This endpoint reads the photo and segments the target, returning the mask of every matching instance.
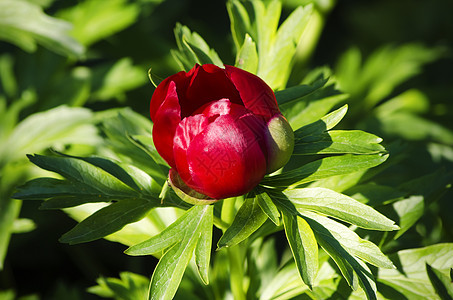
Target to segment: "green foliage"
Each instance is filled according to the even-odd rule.
[[[285,88],[291,71],[292,64],[292,59],[296,51],[297,44],[308,22],[312,10],[312,6],[308,5],[304,7],[301,6],[294,10],[283,23],[279,27],[279,20],[282,8],[280,1],[270,1],[267,3],[259,1],[253,1],[244,3],[235,0],[227,2],[227,7],[231,22],[231,29],[237,52],[236,61],[236,66],[240,67],[245,66],[246,70],[255,73],[274,89],[279,90]]]
[[[17,189],[14,197],[25,200],[25,204],[43,200],[40,209],[61,209],[79,223],[61,238],[61,242],[75,244],[105,238],[128,246],[126,254],[134,256],[151,255],[159,259],[151,279],[129,272],[122,272],[119,279],[101,277],[89,291],[99,296],[118,299],[226,299],[329,299],[452,299],[452,258],[451,231],[444,216],[450,206],[437,202],[449,189],[453,179],[451,169],[453,132],[435,117],[444,106],[432,107],[432,91],[411,87],[412,80],[422,73],[422,67],[444,56],[444,49],[412,44],[382,47],[364,59],[358,48],[352,48],[341,57],[333,71],[324,67],[308,72],[303,68],[334,1],[303,1],[303,7],[293,1],[228,1],[227,6],[234,46],[223,40],[222,56],[234,47],[233,56],[220,57],[199,34],[178,23],[175,28],[177,50],[169,50],[171,44],[158,36],[167,8],[163,5],[150,24],[144,18],[160,1],[104,1],[88,0],[61,9],[50,1],[5,1],[0,1],[0,38],[34,54],[1,54],[0,62],[0,268],[12,233],[33,230],[35,222],[19,216],[21,201],[10,199],[14,186],[29,180]],[[169,167],[156,151],[151,136],[152,122],[129,108],[93,112],[85,108],[69,107],[88,104],[98,110],[125,101],[145,83],[147,67],[168,72],[176,66],[187,71],[195,64],[212,63],[221,66],[223,62],[234,61],[235,65],[258,75],[273,87],[281,110],[295,131],[296,143],[293,155],[287,166],[268,176],[248,195],[210,205],[189,205],[181,200],[179,191],[167,185]],[[26,153],[31,162],[45,171],[29,181],[31,165],[24,160]],[[143,60],[136,48],[151,50]],[[7,290],[0,297],[15,298],[15,292]],[[138,33],[140,42],[136,44],[129,37]],[[154,51],[163,51],[166,55],[153,58]],[[72,295],[65,289],[54,297]],[[408,145],[393,143],[394,139],[403,139]],[[182,4],[172,4],[176,12]],[[171,55],[177,63],[167,62]],[[214,243],[219,248],[212,253]]]
[[[59,19],[46,15],[43,11],[41,7],[29,1],[21,0],[2,0],[0,3],[0,39],[13,43],[22,49],[29,52],[33,52],[37,50],[37,44],[40,44],[55,51],[66,55],[79,56],[84,53],[84,47],[68,34],[71,28],[71,24]]]

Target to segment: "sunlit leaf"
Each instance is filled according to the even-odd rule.
[[[325,188],[303,188],[299,189],[289,189],[282,192],[298,209],[315,211],[355,225],[364,228],[368,229],[389,231],[399,229],[399,227],[392,221],[371,207],[360,202],[350,197]]]
[[[47,15],[43,12],[42,8],[28,1],[20,0],[4,0],[0,2],[0,38],[12,43],[29,52],[34,52],[37,48],[38,43],[49,49],[64,55],[73,56],[79,56],[83,54],[84,50],[83,46],[81,45],[68,34],[72,27],[70,23]]]
[[[284,213],[283,216],[283,222],[287,238],[300,275],[306,285],[311,289],[313,286],[318,267],[318,246],[312,230],[306,221],[302,218]]]
[[[258,201],[256,197],[252,198],[247,198],[241,207],[238,211],[232,223],[219,240],[218,245],[219,248],[226,247],[230,247],[235,245],[239,243],[251,235],[255,231],[267,220],[267,216],[258,204]]]

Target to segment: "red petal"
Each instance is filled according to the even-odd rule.
[[[189,147],[192,140],[207,127],[209,123],[208,118],[203,115],[199,114],[194,116],[188,117],[182,120],[179,124],[177,128],[174,136],[173,145],[173,152],[177,171],[182,179],[188,184],[194,185],[191,182],[192,178],[187,160],[187,150]]]
[[[155,146],[160,155],[164,158],[171,167],[175,167],[175,164],[173,154],[173,141],[176,129],[181,120],[181,111],[178,98],[178,95],[176,91],[176,85],[174,81],[171,81],[168,88],[165,99],[160,106],[154,116],[153,139]]]
[[[152,120],[155,121],[155,116],[158,110],[164,101],[166,99],[170,83],[172,82],[176,83],[177,86],[183,83],[186,78],[186,74],[183,70],[163,80],[156,88],[152,96],[150,104],[150,115]]]
[[[225,68],[226,73],[238,91],[243,102],[246,108],[251,111],[256,115],[262,115],[267,121],[276,114],[280,112],[278,106],[275,96],[271,88],[259,77],[253,74],[238,68],[226,65]]]
[[[265,174],[266,168],[266,159],[262,145],[263,136],[259,135],[251,129],[263,121],[250,114],[239,117],[232,115],[226,115],[220,116],[201,133],[196,136],[191,142],[187,152],[187,159],[192,178],[193,184],[185,182],[192,188],[214,199],[219,199],[242,195],[254,188],[261,180]]]
[[[184,95],[185,100],[181,100],[181,104],[182,118],[191,115],[199,108],[207,103],[224,98],[229,99],[232,103],[242,104],[242,102],[238,92],[233,84],[225,74],[225,70],[211,64],[207,64],[202,66],[196,66],[187,74],[190,76],[190,80]],[[185,89],[178,87],[178,92],[181,94]]]

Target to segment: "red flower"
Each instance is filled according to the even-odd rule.
[[[238,68],[230,66],[223,68],[208,64],[203,66],[197,65],[187,73],[182,71],[167,78],[159,84],[152,97],[150,107],[150,114],[154,124],[153,137],[156,149],[172,168],[171,173],[177,172],[184,183],[192,189],[213,199],[221,199],[245,194],[254,188],[267,173],[274,171],[286,163],[292,153],[293,139],[293,132],[280,112],[272,89],[259,77]],[[290,138],[286,145],[279,145],[279,139],[269,128],[277,127],[278,135],[283,131],[285,136]],[[286,149],[282,159],[282,151],[284,147],[292,149]]]

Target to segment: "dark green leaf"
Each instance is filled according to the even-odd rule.
[[[267,215],[263,211],[258,204],[258,201],[256,197],[252,198],[247,198],[241,207],[238,211],[231,225],[225,232],[220,239],[218,243],[218,248],[226,247],[230,247],[235,245],[241,242],[248,237],[260,227],[267,219]]]
[[[36,155],[28,155],[30,161],[43,169],[61,174],[68,179],[83,183],[94,189],[95,189],[108,196],[112,196],[116,197],[121,196],[135,196],[138,194],[134,190],[112,175],[104,170],[81,159],[69,157],[56,157]]]
[[[325,85],[328,79],[323,80],[316,80],[313,84],[309,85],[301,85],[293,87],[288,88],[283,90],[277,91],[275,93],[276,98],[279,105],[280,106],[293,102],[300,101],[304,97],[310,94],[319,89]]]
[[[441,272],[432,267],[428,264],[426,262],[426,265],[427,273],[433,287],[442,300],[453,300],[453,284],[449,276],[446,276]]]
[[[126,225],[140,220],[154,207],[160,206],[160,203],[157,198],[153,201],[135,198],[130,198],[115,202],[101,209],[78,224],[72,229],[61,237],[60,241],[64,243],[74,244],[87,242],[102,238],[121,229]]]
[[[49,178],[43,177],[41,178],[37,178],[29,181],[25,184],[19,187],[18,186],[18,191],[14,194],[14,198],[25,200],[42,200],[53,197],[62,196],[101,196],[99,190],[92,188],[84,183],[78,182],[71,182],[66,180],[62,180],[54,178]]]

